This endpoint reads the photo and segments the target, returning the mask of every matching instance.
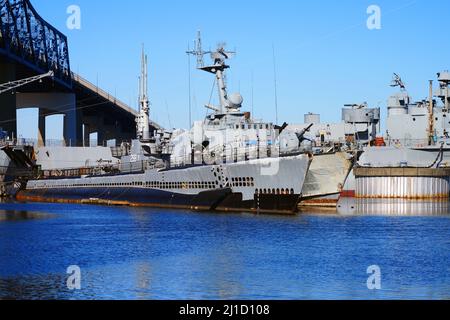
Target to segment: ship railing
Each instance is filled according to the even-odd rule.
[[[93,176],[103,174],[105,168],[99,166],[97,167],[93,167],[73,168],[53,169],[49,169],[39,170],[38,174],[38,178],[42,179],[65,178],[71,178],[85,176]]]
[[[143,160],[141,161],[113,164],[100,164],[96,166],[89,167],[73,168],[52,169],[38,170],[38,177],[41,179],[68,178],[73,178],[85,176],[95,176],[133,174],[142,173],[150,169],[162,169],[166,167],[162,164],[154,161]]]
[[[276,157],[280,155],[278,146],[263,145],[265,146],[257,145],[239,147],[231,143],[229,144],[215,147],[211,149],[205,149],[201,155],[201,159],[198,159],[194,154],[194,150],[192,153],[177,157],[173,156],[171,158],[172,167],[184,167],[189,165],[202,164],[238,163],[236,162],[246,161]]]
[[[398,139],[393,139],[388,137],[386,141],[387,146],[398,147],[408,147],[421,148],[426,147],[430,144],[429,143],[428,139],[412,139],[408,138]]]
[[[153,161],[146,160],[142,160],[142,161],[131,162],[123,163],[119,164],[119,168],[120,174],[124,174],[141,173],[145,172],[146,170],[157,169],[162,169],[166,167],[157,162]]]
[[[36,148],[41,146],[41,143],[36,139],[23,138],[19,138],[14,141],[15,145],[22,146],[31,146]],[[50,147],[62,147],[66,146],[66,144],[64,140],[56,139],[48,139],[46,140],[45,141],[45,146]]]

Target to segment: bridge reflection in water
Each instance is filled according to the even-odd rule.
[[[398,199],[366,199],[344,198],[339,201],[337,209],[339,214],[344,215],[375,215],[408,216],[427,216],[450,215],[450,202],[447,200],[425,201],[421,200],[421,201]]]

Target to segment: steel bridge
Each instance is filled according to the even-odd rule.
[[[72,87],[67,37],[40,17],[31,4],[29,0],[0,0],[0,54],[16,61],[21,64],[26,66],[36,73],[41,74],[50,71],[54,72],[55,81],[69,89],[73,88]]]
[[[86,146],[89,142],[89,133],[97,133],[101,144],[108,140],[115,139],[118,143],[136,138],[136,111],[106,92],[71,71],[70,66],[68,42],[67,37],[43,19],[32,6],[29,0],[0,0],[0,83],[4,83],[43,74],[52,71],[55,77],[44,79],[22,87],[11,94],[0,94],[0,128],[17,137],[16,109],[39,108],[39,129],[38,144],[44,145],[46,140],[45,133],[45,118],[52,115],[59,114],[64,115],[64,139],[67,145]],[[151,123],[152,129],[160,129],[157,124]]]

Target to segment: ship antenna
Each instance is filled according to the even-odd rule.
[[[189,127],[193,126],[192,125],[192,101],[191,94],[192,90],[191,85],[191,58],[190,60],[191,55],[195,56],[197,60],[197,69],[200,69],[204,67],[204,55],[209,54],[212,52],[210,51],[203,51],[202,44],[201,36],[201,32],[199,29],[197,32],[197,38],[194,42],[194,50],[190,50],[190,47],[188,43],[188,51],[187,49],[186,53],[188,56],[188,66],[189,70],[188,74],[189,78]]]
[[[252,69],[251,76],[251,101],[252,115],[254,118],[254,73]]]
[[[206,108],[213,110],[217,113],[224,114],[230,112],[230,110],[235,110],[240,109],[242,102],[242,97],[239,95],[234,101],[230,101],[228,97],[225,75],[225,70],[230,67],[226,64],[226,60],[230,59],[236,52],[226,51],[224,43],[220,43],[215,52],[207,51],[203,51],[200,32],[198,32],[198,37],[195,43],[196,50],[185,52],[189,55],[195,55],[197,58],[197,69],[214,74],[217,82],[219,94],[220,106],[216,107],[211,105],[206,105]],[[205,66],[203,58],[205,54],[210,54],[213,61],[213,65]]]
[[[276,62],[275,47],[273,43],[272,45],[273,57],[273,61],[274,79],[274,86],[275,104],[276,120],[277,125],[278,123],[278,99],[277,80],[277,75]]]
[[[192,124],[192,100],[191,93],[192,95],[191,82],[191,56],[192,55],[188,54],[188,81],[189,99],[189,124],[188,128],[191,128]],[[190,52],[190,48],[188,43],[188,51],[186,52]]]
[[[202,47],[201,32],[199,29],[197,33],[197,38],[194,42],[194,50],[190,50],[188,46],[188,51],[185,52],[190,56],[191,55],[192,55],[196,56],[197,60],[197,68],[200,69],[204,67],[204,55],[209,54],[211,54],[211,51],[203,51]]]

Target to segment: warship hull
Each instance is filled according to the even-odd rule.
[[[313,159],[307,175],[302,193],[302,198],[299,205],[302,207],[314,206],[315,207],[336,207],[338,202],[346,180],[352,168],[352,163],[348,158],[346,153],[340,152],[332,154],[317,155]]]
[[[238,163],[219,165],[204,165],[196,167],[162,170],[151,169],[139,174],[129,174],[102,176],[32,180],[28,182],[26,189],[19,192],[16,198],[20,201],[51,202],[137,206],[229,212],[233,211],[244,212],[292,214],[296,212],[301,193],[310,162],[308,155],[302,155],[293,157],[252,160]]]
[[[55,188],[50,190],[27,190],[19,192],[16,198],[21,201],[68,203],[94,204],[121,205],[166,208],[196,210],[213,210],[221,200],[231,193],[231,189],[222,189],[218,190],[201,192],[195,195],[190,195],[164,191],[155,189],[137,188],[127,189],[129,188],[73,188],[69,189],[65,188]]]

